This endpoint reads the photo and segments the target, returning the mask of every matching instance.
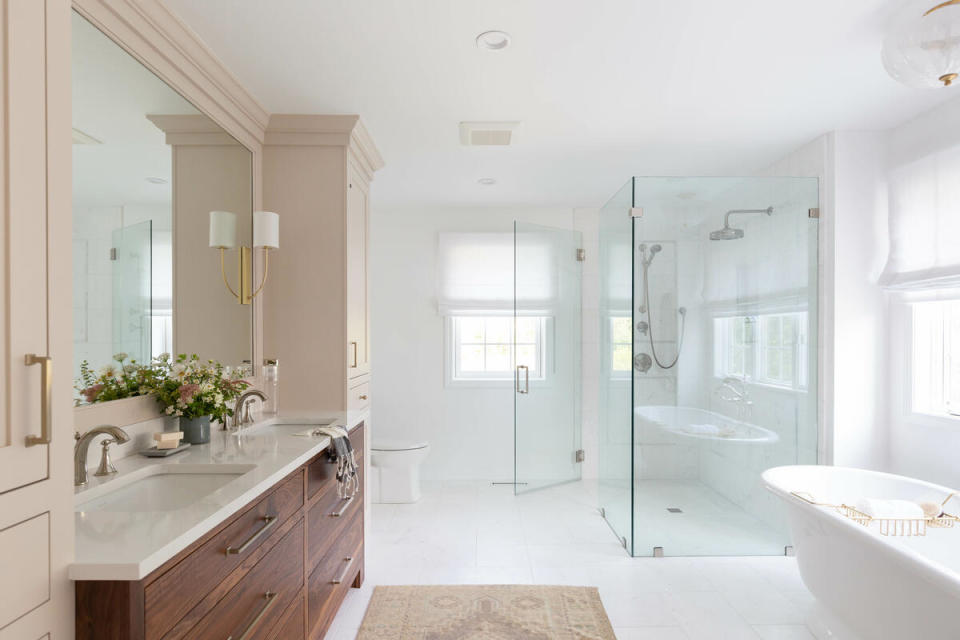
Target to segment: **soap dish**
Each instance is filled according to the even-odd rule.
[[[155,446],[140,451],[139,454],[147,457],[166,457],[180,452],[190,447],[190,443],[183,443],[175,448],[165,449],[159,449]]]

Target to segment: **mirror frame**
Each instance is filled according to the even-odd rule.
[[[120,47],[222,128],[250,151],[252,158],[252,210],[262,210],[262,170],[263,140],[270,115],[242,86],[198,38],[159,0],[141,0],[137,2],[109,2],[105,0],[72,0],[72,8]],[[149,395],[74,407],[74,430],[82,431],[99,424],[125,426],[163,417],[158,404]],[[258,296],[252,303],[252,358],[255,387],[263,359],[263,296]],[[254,282],[260,281],[263,273],[262,260],[254,259]],[[73,367],[59,369],[68,373]],[[68,147],[62,153],[71,154]]]

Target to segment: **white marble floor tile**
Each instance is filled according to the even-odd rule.
[[[509,487],[493,486],[485,482],[427,483],[422,501],[415,505],[372,505],[368,528],[365,587],[350,592],[326,638],[334,640],[354,639],[375,585],[418,584],[533,584],[597,586],[619,640],[809,640],[817,637],[810,625],[818,620],[814,600],[801,581],[793,557],[704,557],[630,558],[595,507],[597,485],[585,482],[514,496]]]

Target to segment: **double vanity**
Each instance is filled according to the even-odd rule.
[[[237,433],[215,431],[209,444],[197,445],[168,458],[127,457],[116,462],[117,474],[103,477],[89,476],[88,485],[75,489],[76,551],[68,574],[76,583],[77,639],[123,638],[132,640],[322,638],[350,587],[359,587],[363,581],[364,549],[365,418],[358,411],[312,420],[265,421]],[[361,476],[360,492],[352,498],[339,497],[335,464],[328,453],[329,437],[307,434],[313,428],[326,424],[347,425]]]

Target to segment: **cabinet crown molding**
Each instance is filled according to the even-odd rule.
[[[372,138],[358,115],[276,114],[272,114],[269,119],[264,141],[266,146],[330,146],[351,147],[371,174],[384,166],[384,161]]]

